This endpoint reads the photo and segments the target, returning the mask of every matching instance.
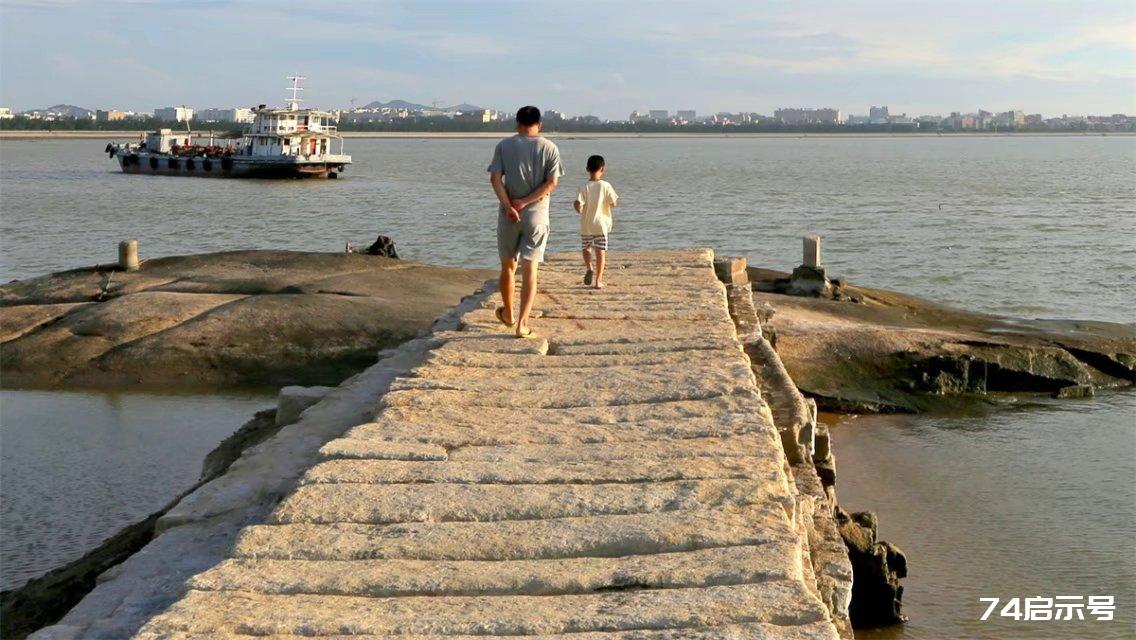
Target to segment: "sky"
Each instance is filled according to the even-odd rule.
[[[879,0],[745,2],[616,2],[382,1],[138,0],[128,1],[0,0],[0,105],[22,110],[64,103],[85,107],[145,110],[182,103],[196,108],[283,104],[287,74],[304,74],[306,106],[333,108],[396,99],[450,105],[464,102],[511,111],[524,104],[611,119],[625,119],[632,110],[751,111],[768,114],[781,107],[834,107],[846,114],[866,114],[870,105],[889,105],[891,112],[913,115],[1018,109],[1046,115],[1136,113],[1136,1],[958,0],[947,2]]]

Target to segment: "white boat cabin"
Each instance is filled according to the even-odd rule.
[[[168,154],[176,147],[187,147],[191,146],[192,134],[182,132],[177,134],[173,133],[171,129],[161,129],[155,132],[147,133],[145,137],[144,148],[150,152],[157,153]]]
[[[256,110],[256,118],[246,134],[246,154],[254,156],[265,156],[274,157],[285,156],[320,157],[332,154],[331,140],[338,137],[336,126],[328,124],[332,121],[332,113],[311,109],[263,109]]]

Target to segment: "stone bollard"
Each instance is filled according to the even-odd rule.
[[[808,267],[817,268],[821,267],[821,238],[817,235],[803,236],[803,265]]]
[[[118,248],[118,264],[119,268],[125,271],[135,271],[139,269],[138,245],[138,241],[134,239],[126,240],[120,242]]]
[[[803,263],[794,269],[791,276],[787,293],[791,295],[822,297],[830,297],[833,289],[825,268],[821,263],[821,240],[819,236],[812,235],[803,237]]]

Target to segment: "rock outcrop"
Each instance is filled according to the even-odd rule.
[[[148,260],[135,272],[121,272],[109,267],[73,270],[0,286],[0,358],[4,386],[171,387],[219,388],[240,385],[335,384],[373,363],[375,351],[410,339],[492,274],[482,271],[434,267],[405,261],[354,254],[277,251],[242,251]]]
[[[767,292],[767,283],[783,281],[788,274],[750,267],[756,304],[767,303],[777,310],[768,324],[776,336],[777,351],[797,386],[825,409],[834,411],[901,412],[921,411],[949,406],[995,392],[1027,392],[1054,393],[1073,385],[1107,388],[1136,384],[1136,325],[1083,321],[1021,320],[962,311],[894,292],[844,285],[844,299],[793,296]]]
[[[852,588],[852,602],[849,612],[854,628],[869,628],[885,626],[905,621],[906,617],[902,613],[902,601],[903,588],[898,582],[907,575],[907,558],[897,546],[877,540],[877,522],[875,514],[867,512],[850,513],[838,508],[836,515],[839,532],[847,547],[855,578]]]

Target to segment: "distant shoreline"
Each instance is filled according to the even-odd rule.
[[[691,139],[703,138],[724,139],[730,138],[777,139],[812,138],[959,138],[1028,137],[1129,137],[1136,136],[1136,132],[932,132],[820,132],[816,133],[794,132],[754,132],[732,133],[682,132],[660,132],[642,133],[620,132],[550,132],[545,135],[553,139]],[[9,130],[0,132],[0,140],[107,139],[137,138],[147,131],[96,131],[90,130],[74,131]],[[496,139],[509,134],[501,131],[463,132],[416,132],[346,131],[341,134],[348,139]]]

